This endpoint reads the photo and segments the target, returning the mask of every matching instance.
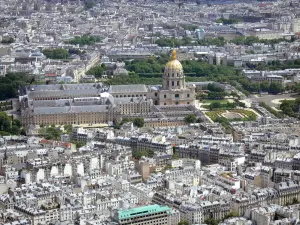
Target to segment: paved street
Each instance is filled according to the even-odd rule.
[[[279,101],[278,100],[290,99],[294,99],[296,97],[295,94],[288,93],[290,94],[273,95],[268,94],[266,95],[260,95],[262,96],[256,95],[251,95],[248,101],[250,100],[251,102],[260,101],[264,102],[270,106],[272,107],[276,107]]]

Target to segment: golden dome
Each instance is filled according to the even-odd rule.
[[[177,70],[183,71],[183,69],[182,65],[178,59],[177,60],[177,55],[176,50],[172,50],[171,54],[171,58],[169,62],[167,63],[165,67],[165,71],[179,71]]]

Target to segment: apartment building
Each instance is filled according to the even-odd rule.
[[[116,212],[115,213],[113,217],[113,221],[117,222],[117,224],[122,225],[147,225],[149,224],[154,225],[169,224],[169,218],[171,209],[169,207],[165,206],[154,205],[150,205],[148,206],[144,206],[127,210],[120,210]]]

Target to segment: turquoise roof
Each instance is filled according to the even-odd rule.
[[[151,205],[139,207],[131,209],[125,210],[119,210],[118,213],[118,218],[119,220],[128,219],[140,216],[148,215],[149,214],[161,212],[170,211],[170,208],[167,206],[162,206],[155,204],[156,205]]]

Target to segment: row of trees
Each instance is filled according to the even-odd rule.
[[[132,156],[136,159],[141,159],[142,156],[149,157],[153,157],[154,155],[154,151],[149,149],[149,150],[134,151],[132,152]]]
[[[146,59],[138,59],[131,61],[127,61],[126,64],[126,69],[129,71],[134,71],[134,72],[139,74],[152,73],[162,73],[164,67],[167,62],[169,57],[165,55],[160,56],[159,58],[153,57]]]
[[[300,118],[300,97],[296,98],[298,99],[292,100],[285,100],[281,102],[280,108],[284,114],[285,114],[292,117]]]
[[[140,128],[143,127],[145,122],[144,123],[144,118],[125,118],[123,119],[122,120],[122,121],[115,125],[116,130],[117,129],[120,129],[121,126],[126,123],[131,122],[133,123],[133,125]]]
[[[243,89],[247,90],[249,92],[267,92],[272,94],[276,94],[280,93],[284,91],[284,88],[282,84],[274,82],[263,82],[255,83],[251,82],[246,78],[242,78],[237,81],[242,85]]]
[[[239,217],[240,216],[238,212],[234,211],[233,211],[229,213],[220,220],[217,220],[213,218],[206,219],[204,222],[205,224],[210,225],[217,225],[221,222],[229,218],[235,217]],[[189,222],[185,220],[181,220],[178,224],[179,225],[189,225]]]
[[[265,103],[264,102],[260,102],[259,105],[260,106],[264,108],[268,111],[274,115],[278,118],[283,118],[283,113],[274,109]]]
[[[68,59],[70,56],[71,55],[75,54],[81,56],[87,53],[86,52],[78,49],[72,48],[68,49],[58,48],[55,49],[45,49],[41,52],[48,58],[53,59]]]
[[[8,73],[4,76],[0,76],[0,100],[5,100],[10,98],[14,98],[18,97],[18,91],[19,87],[30,84],[35,83],[34,78],[25,73]]]
[[[254,44],[255,43],[261,43],[269,45],[271,45],[286,41],[289,41],[283,38],[277,39],[259,39],[258,37],[252,36],[246,36],[248,37],[240,36],[242,37],[238,37],[232,40],[231,42],[237,45],[245,45],[250,46]]]
[[[21,121],[17,119],[12,119],[14,118],[9,116],[4,112],[0,112],[0,135],[4,135],[3,136],[12,134],[14,135],[18,135],[22,133],[23,134],[25,133],[23,129],[21,129],[22,127]]]
[[[211,46],[209,45],[223,46],[226,44],[226,40],[223,37],[209,38],[202,40],[195,40],[191,38],[187,37],[185,37],[181,39],[173,38],[161,38],[156,40],[155,42],[158,46],[163,47],[168,47],[191,46]]]
[[[104,72],[105,66],[103,63],[102,65],[98,65],[91,68],[85,73],[88,75],[94,75],[96,79],[97,78],[101,78],[101,76],[102,76]]]
[[[245,108],[246,107],[245,103],[238,101],[234,102],[227,102],[224,104],[223,104],[219,102],[213,102],[207,107],[211,110],[220,109],[233,109],[237,107],[241,107]]]
[[[253,64],[249,62],[246,63],[246,66],[250,69],[261,70],[259,71],[267,70],[271,71],[276,70],[281,70],[293,68],[300,68],[300,59],[295,59],[297,60],[289,60],[282,62],[278,60],[274,60],[267,63],[263,62],[257,64]]]
[[[234,19],[230,18],[232,19],[220,18],[216,20],[216,23],[221,23],[227,25],[239,23],[241,21],[238,19]]]
[[[194,123],[199,123],[203,122],[201,118],[197,118],[196,115],[192,114],[191,114],[189,115],[188,115],[184,118],[185,122],[185,123],[189,124]]]
[[[54,49],[45,49],[41,52],[48,58],[53,59],[68,59],[70,55],[69,54],[68,50],[61,48],[58,48]]]
[[[97,42],[101,41],[101,38],[97,36],[85,35],[81,36],[77,36],[74,38],[70,40],[66,41],[66,43],[70,44],[83,46],[84,45],[93,45]]]
[[[1,43],[4,44],[10,44],[15,42],[15,39],[12,37],[2,37]]]
[[[84,7],[86,10],[91,9],[96,5],[96,4],[95,0],[84,0],[83,3],[84,3]]]
[[[238,212],[234,211],[232,212],[231,212],[225,216],[220,220],[218,220],[214,218],[210,218],[205,220],[204,223],[208,225],[217,225],[221,222],[229,218],[235,217],[239,217],[240,216]]]
[[[71,134],[73,129],[72,125],[68,124],[69,125],[64,125],[64,132],[59,128],[61,127],[56,127],[54,124],[50,126],[45,126],[41,125],[41,127],[39,131],[39,134],[45,137],[45,139],[50,140],[60,140],[60,138],[63,133],[67,134]]]
[[[211,46],[209,45],[223,46],[228,43],[225,39],[224,37],[208,38],[207,38],[203,40],[198,40],[187,37],[185,37],[181,39],[175,38],[160,38],[155,41],[156,44],[161,47],[166,47],[193,46]],[[279,43],[285,41],[290,41],[283,38],[277,39],[259,39],[258,37],[252,36],[248,36],[246,37],[243,36],[235,38],[229,42],[238,45],[245,45],[250,46],[254,44],[255,43],[263,43],[269,45],[271,45]],[[216,21],[222,22],[222,21],[226,23],[234,23],[239,20],[231,19],[228,20],[224,19],[219,19]]]
[[[183,60],[181,62],[186,76],[197,76],[195,77],[205,76],[211,78],[215,77],[230,76],[236,74],[235,70],[231,67],[227,66],[221,66],[211,65],[201,60]],[[162,73],[165,66],[169,59],[169,55],[162,55],[156,58],[154,57],[147,59],[141,59],[133,60],[129,62],[126,62],[126,70],[134,72],[140,75],[143,74],[150,74],[152,77],[152,74],[156,74],[161,77],[161,73]]]
[[[212,99],[210,100],[225,99],[223,98],[227,95],[224,89],[225,88],[223,88],[212,83],[213,84],[208,84],[207,86],[202,88],[203,90],[207,90],[209,91],[208,94],[204,94],[204,93],[197,96],[197,98],[201,100],[202,99]]]
[[[201,60],[183,60],[182,63],[187,82],[207,81],[207,80],[219,82],[227,82],[236,87],[238,90],[243,92],[247,95],[251,92],[268,92],[274,94],[284,91],[282,85],[275,83],[261,82],[263,83],[253,83],[241,73],[241,71],[236,70],[232,67],[228,66],[221,66],[211,65]],[[169,59],[169,55],[162,55],[159,57],[154,57],[147,59],[139,59],[126,62],[126,69],[132,72],[127,76],[117,76],[105,82],[109,85],[128,84],[134,84],[143,83],[148,85],[159,84],[162,82],[162,75],[165,65]],[[225,96],[224,93],[217,93],[214,91],[207,96],[207,99],[221,99]]]

